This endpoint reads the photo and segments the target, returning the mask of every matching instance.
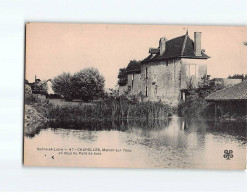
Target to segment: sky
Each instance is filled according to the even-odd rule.
[[[168,40],[185,34],[187,27],[190,38],[194,39],[194,32],[202,32],[202,47],[211,58],[207,60],[207,70],[211,78],[216,77],[226,77],[233,74],[247,74],[247,47],[243,44],[247,39],[247,27],[235,26],[189,26],[183,25],[179,26],[175,25],[146,25],[102,24],[83,24],[49,23],[28,23],[26,26],[26,78],[29,82],[33,82],[36,75],[39,79],[44,80],[51,79],[64,72],[69,72],[72,74],[79,71],[84,68],[89,67],[97,68],[101,74],[105,77],[105,88],[114,88],[117,83],[117,77],[119,69],[127,66],[130,60],[142,60],[150,54],[148,52],[150,47],[158,47],[159,39],[165,36]]]

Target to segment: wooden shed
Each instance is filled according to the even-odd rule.
[[[240,83],[230,87],[222,89],[213,93],[206,97],[206,100],[210,102],[214,102],[215,106],[215,117],[220,118],[232,119],[242,117],[242,118],[247,116],[247,80]]]

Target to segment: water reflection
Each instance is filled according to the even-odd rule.
[[[76,145],[79,147],[113,147],[130,148],[133,152],[127,156],[119,156],[105,155],[104,161],[108,163],[107,166],[136,167],[160,167],[193,168],[227,168],[240,167],[237,163],[241,162],[243,167],[245,161],[246,129],[246,122],[230,121],[223,122],[210,120],[196,120],[181,118],[170,118],[165,120],[137,120],[85,122],[52,122],[36,126],[32,129],[30,126],[25,134],[28,139],[26,143],[30,143],[32,146],[37,145],[37,146],[50,144],[59,147],[72,146]],[[234,151],[234,157],[236,161],[226,164],[225,160],[222,156],[224,149],[230,149]],[[78,166],[88,166],[95,162],[97,166],[102,166],[101,159],[96,157],[88,164],[77,159]],[[33,155],[37,155],[34,151]],[[61,159],[66,160],[67,164],[69,160]]]
[[[114,130],[121,131],[125,131],[137,133],[147,137],[151,137],[158,133],[160,136],[160,132],[165,131],[167,135],[177,137],[177,139],[182,139],[178,142],[183,143],[183,135],[198,136],[197,134],[201,135],[205,135],[207,133],[211,133],[215,135],[219,134],[223,135],[224,134],[229,135],[236,136],[239,140],[246,141],[246,130],[247,126],[245,121],[226,121],[222,122],[211,120],[197,119],[173,118],[168,118],[164,120],[126,120],[104,121],[71,122],[59,121],[53,121],[45,123],[35,123],[25,127],[25,135],[28,137],[33,137],[39,134],[42,129],[52,128],[56,132],[59,128],[59,134],[67,130],[76,130],[99,131],[105,130],[108,131]]]

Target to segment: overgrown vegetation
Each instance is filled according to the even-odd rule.
[[[214,108],[213,110],[212,104],[206,101],[205,98],[212,93],[223,88],[223,86],[214,82],[210,82],[210,76],[209,75],[205,76],[204,76],[198,86],[193,86],[189,81],[187,84],[186,97],[186,101],[184,101],[184,100],[179,103],[178,110],[180,116],[191,117],[206,117],[213,116]]]
[[[157,119],[166,118],[172,115],[172,111],[171,107],[167,105],[160,102],[139,102],[135,100],[128,99],[123,96],[107,96],[103,99],[93,104],[88,105],[84,104],[79,105],[68,105],[56,106],[49,102],[49,100],[41,100],[32,95],[27,95],[25,101],[25,103],[33,106],[40,113],[46,118],[51,120],[64,121],[79,121],[98,120],[102,120],[131,119]]]

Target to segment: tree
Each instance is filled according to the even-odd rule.
[[[128,81],[127,77],[128,73],[133,72],[141,72],[141,65],[140,61],[132,60],[131,59],[127,66],[127,68],[121,68],[119,69],[118,78],[118,85],[120,86],[124,86],[126,85]]]
[[[125,86],[127,83],[127,73],[126,68],[121,68],[119,69],[118,78],[118,85],[121,86]]]
[[[73,75],[71,75],[68,73],[64,73],[56,77],[52,80],[52,88],[54,91],[56,93],[63,96],[66,100],[71,100],[77,98],[86,100],[91,99],[95,96],[99,96],[103,94],[104,92],[104,87],[105,81],[104,77],[100,74],[98,70],[94,68],[85,68],[78,72]]]
[[[187,90],[186,101],[181,101],[179,105],[179,109],[180,115],[184,116],[193,117],[207,117],[212,115],[212,113],[211,104],[206,101],[205,98],[212,93],[219,90],[223,88],[223,85],[215,83],[214,81],[210,80],[210,75],[206,75],[201,78],[201,82],[198,85],[198,87],[190,87],[193,85],[187,84]]]
[[[131,59],[126,69],[127,72],[136,71],[141,71],[141,65],[140,61],[132,60]]]
[[[245,74],[235,74],[231,76],[230,74],[228,77],[228,79],[240,79],[244,80],[247,79],[247,74],[243,75]]]
[[[60,95],[64,97],[66,101],[67,100],[72,100],[74,95],[75,90],[72,84],[72,76],[68,73],[64,73],[56,77],[51,81],[52,83],[52,88],[55,93]]]
[[[101,96],[104,92],[105,79],[104,78],[99,72],[97,69],[93,68],[86,68],[74,74],[72,80],[72,84],[75,89],[74,93],[74,97],[86,100],[91,99],[94,97],[96,97]]]

